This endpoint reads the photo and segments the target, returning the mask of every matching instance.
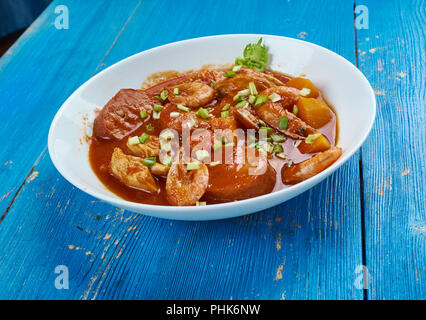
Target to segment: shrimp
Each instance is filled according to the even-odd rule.
[[[313,134],[317,131],[292,113],[285,109],[279,104],[268,100],[267,102],[261,105],[255,109],[256,113],[262,120],[275,129],[294,139],[303,139],[310,134]],[[282,118],[287,118],[287,123],[285,127],[279,126]]]
[[[112,156],[110,166],[111,170],[115,177],[124,183],[132,187],[151,193],[155,193],[159,191],[159,188],[156,182],[152,176],[148,167],[142,164],[142,158],[124,154],[120,148],[115,148]]]
[[[315,175],[324,170],[334,163],[342,154],[342,149],[338,147],[331,147],[331,148],[323,152],[318,153],[318,154],[311,158],[298,164],[289,167],[285,166],[282,169],[282,180],[284,184],[295,184],[305,180]]]
[[[237,108],[239,109],[235,109],[234,115],[236,118],[244,128],[249,129],[254,129],[258,130],[259,128],[259,119],[254,115],[250,112],[248,108]]]
[[[204,84],[200,81],[196,81],[192,82],[188,82],[177,85],[168,89],[169,92],[168,97],[169,101],[175,104],[179,104],[183,105],[187,107],[200,107],[205,105],[209,103],[213,100],[215,94],[214,90],[211,86]],[[177,94],[174,93],[175,89],[177,89]]]
[[[155,164],[150,167],[149,168],[152,174],[156,176],[166,177],[169,171],[170,167],[167,166],[156,162]]]
[[[170,168],[166,182],[166,192],[168,201],[173,205],[182,206],[187,206],[194,205],[204,194],[207,188],[209,179],[209,172],[207,166],[203,163],[198,163],[198,169],[192,170],[187,170],[187,165],[176,162],[174,162]]]
[[[271,87],[276,86],[282,86],[284,85],[281,81],[270,75],[256,71],[251,69],[243,68],[233,77],[217,82],[214,88],[218,92],[220,96],[226,96],[234,93],[238,91],[243,90],[248,88],[250,82],[253,82],[259,92]]]
[[[148,140],[144,143],[140,143],[133,145],[132,146],[129,142],[130,138],[128,140],[126,145],[127,147],[133,155],[144,158],[149,157],[155,157],[159,155],[160,153],[160,145],[159,138],[155,136],[150,136]]]
[[[266,104],[274,104],[280,106],[285,109],[289,110],[293,110],[293,106],[297,103],[300,97],[300,91],[297,89],[285,86],[275,86],[277,87],[273,87],[266,89],[262,92],[259,94],[268,97],[272,94],[277,94],[280,96],[280,100],[273,102],[269,99],[267,100]]]

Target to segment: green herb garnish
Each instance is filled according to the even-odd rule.
[[[260,38],[258,42],[254,44],[248,44],[245,48],[243,52],[243,58],[241,57],[236,58],[235,63],[237,65],[241,65],[246,67],[257,71],[264,72],[266,66],[268,61],[268,55],[266,46],[262,42],[263,38]]]

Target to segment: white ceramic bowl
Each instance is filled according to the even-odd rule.
[[[312,187],[331,174],[353,155],[368,136],[374,122],[376,111],[375,95],[368,81],[358,69],[344,58],[322,47],[300,40],[276,36],[242,34],[244,35],[223,35],[192,39],[169,44],[148,50],[129,57],[104,70],[86,82],[69,97],[58,111],[51,124],[48,140],[48,148],[53,163],[64,178],[83,191],[97,198],[124,209],[158,217],[183,220],[208,220],[228,218],[244,215],[268,208],[288,200]],[[241,201],[198,207],[180,207],[158,206],[135,203],[123,200],[106,189],[91,169],[88,158],[88,144],[84,138],[88,122],[94,121],[94,108],[101,108],[120,88],[139,88],[143,80],[152,73],[164,70],[178,70],[182,71],[199,68],[206,64],[231,64],[236,57],[241,55],[246,44],[256,42],[262,36],[272,58],[270,68],[293,76],[306,75],[321,90],[337,112],[340,128],[338,145],[343,148],[343,155],[336,163],[317,175],[292,187],[262,196]],[[88,119],[84,120],[86,114]]]

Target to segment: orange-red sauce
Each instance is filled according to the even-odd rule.
[[[166,198],[165,183],[165,178],[155,177],[159,184],[161,191],[157,194],[151,194],[126,185],[116,178],[110,171],[109,166],[114,148],[119,147],[126,152],[126,148],[127,137],[120,141],[110,141],[102,140],[92,137],[90,142],[89,155],[90,163],[93,170],[102,183],[112,192],[122,198],[134,202],[161,205],[170,205]],[[282,183],[281,176],[281,169],[290,159],[295,163],[299,163],[312,157],[312,154],[303,154],[294,146],[295,140],[289,138],[282,144],[285,153],[288,157],[286,161],[274,156],[268,161],[276,171],[276,183],[273,192],[288,187]],[[328,140],[332,146],[337,144],[338,130],[338,123],[336,115],[331,106],[327,102],[332,116],[330,121],[324,126],[318,129]],[[160,76],[163,80],[144,90],[150,94],[159,94],[163,88],[177,84],[188,75],[186,74],[177,74],[174,72],[170,73],[173,77],[164,81],[164,72]],[[148,134],[158,136],[161,131],[159,121],[152,119],[138,129],[130,134],[133,136],[139,136],[146,131]],[[284,83],[290,80],[291,77],[275,71],[266,71],[265,73],[272,75]],[[206,107],[214,107],[220,102],[215,99]],[[219,110],[213,110],[211,114],[220,117],[220,108],[216,108]],[[153,130],[148,132],[145,128],[146,124],[150,124]],[[323,99],[322,94],[316,99]],[[203,196],[199,201],[206,201]],[[208,203],[212,203],[211,199]]]

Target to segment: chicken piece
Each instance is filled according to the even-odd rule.
[[[143,164],[141,158],[129,155],[124,154],[120,148],[115,148],[113,153],[111,159],[110,167],[112,172],[115,177],[127,185],[150,193],[154,193],[159,191],[159,187],[156,182],[152,176],[148,167]]]
[[[169,101],[175,104],[180,104],[187,107],[201,107],[209,103],[213,100],[214,96],[214,89],[210,85],[204,84],[200,81],[195,81],[193,82],[188,82],[184,83],[168,88],[168,97]],[[177,88],[178,92],[176,95],[173,91]]]
[[[342,149],[338,147],[333,147],[323,152],[319,153],[313,157],[309,159],[295,165],[289,167],[285,166],[282,169],[282,183],[290,185],[295,184],[305,180],[315,175],[324,170],[333,164],[340,157],[342,153]]]
[[[95,137],[102,139],[118,141],[137,129],[143,124],[143,122],[149,119],[155,101],[142,90],[128,89],[121,89],[103,108],[94,121],[93,133]],[[147,117],[142,120],[139,113],[143,110],[147,110]]]
[[[234,148],[234,161],[228,164],[223,161],[219,164],[209,167],[210,177],[209,184],[206,193],[206,197],[214,202],[223,202],[241,200],[258,196],[271,192],[275,186],[276,176],[276,172],[265,157],[256,149],[243,146]]]
[[[221,81],[217,82],[214,87],[220,96],[226,96],[234,93],[248,88],[250,81],[254,83],[256,87],[258,92],[262,91],[268,88],[275,86],[282,86],[284,85],[281,81],[270,75],[250,69],[243,68],[233,77],[227,78]]]
[[[126,145],[127,147],[133,155],[144,158],[151,157],[157,157],[160,153],[160,149],[161,151],[160,145],[159,138],[155,136],[150,136],[148,140],[144,143],[140,143],[132,145],[129,143],[130,139],[130,137],[128,140]]]
[[[204,194],[207,188],[209,177],[209,172],[207,166],[203,163],[198,163],[198,169],[188,170],[188,165],[174,162],[170,168],[166,182],[166,188],[167,198],[170,204],[180,206],[190,206],[195,204]]]

